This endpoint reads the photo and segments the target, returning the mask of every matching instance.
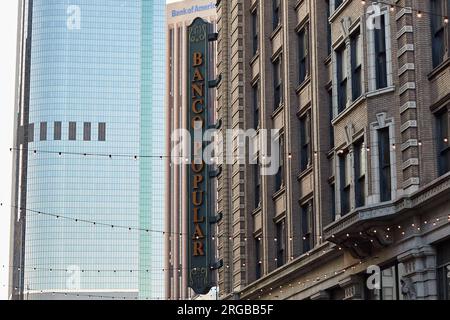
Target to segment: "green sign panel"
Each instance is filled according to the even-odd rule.
[[[202,137],[209,126],[208,119],[208,97],[209,83],[208,79],[209,43],[209,36],[210,24],[198,17],[188,28],[188,106],[188,125],[191,136],[191,153],[188,171],[188,199],[189,203],[188,240],[189,286],[197,294],[207,294],[214,285],[212,277],[212,261],[214,257],[211,242],[211,225],[212,221],[210,197],[209,193],[210,187],[210,177],[209,166],[205,164],[202,157],[204,148]]]

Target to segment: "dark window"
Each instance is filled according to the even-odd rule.
[[[450,241],[445,241],[437,246],[437,263],[438,291],[440,300],[450,300]]]
[[[308,25],[307,25],[298,33],[299,49],[299,83],[301,84],[305,80],[309,73],[309,44]]]
[[[69,140],[73,141],[76,140],[76,122],[69,122]]]
[[[376,62],[375,60],[376,85],[376,89],[381,89],[387,87],[387,64],[386,41],[386,35],[385,16],[383,13],[380,17],[380,28],[375,28],[374,32],[375,50],[375,56]]]
[[[335,0],[335,9],[336,9],[342,4],[343,0]]]
[[[54,140],[58,140],[57,141],[62,139],[62,123],[58,121],[59,122],[54,122]]]
[[[34,123],[29,123],[28,125],[27,132],[27,136],[28,142],[34,142]]]
[[[351,36],[351,58],[352,80],[352,99],[353,101],[360,97],[362,93],[362,61],[361,46],[361,37],[359,31]]]
[[[46,141],[47,139],[47,122],[41,122],[40,125],[40,141]]]
[[[361,207],[365,205],[365,187],[366,165],[366,150],[364,147],[364,141],[360,141],[354,144],[354,158],[355,180],[355,195],[356,207]]]
[[[272,0],[273,6],[273,29],[275,30],[278,26],[280,24],[281,16],[280,18],[281,11],[281,7],[280,9],[281,3],[280,5],[281,0]]]
[[[450,1],[440,0],[431,0],[431,9],[432,13],[430,16],[431,21],[432,39],[432,45],[433,67],[437,67],[440,63],[444,61],[446,54],[448,51],[449,42],[448,38],[449,38],[448,22],[446,23],[443,17],[448,16]]]
[[[335,184],[333,183],[331,184],[330,185],[331,203],[331,221],[335,221],[336,219],[336,195]]]
[[[302,239],[302,253],[305,253],[311,250],[311,249],[313,245],[312,241],[313,239],[312,233],[313,235],[313,205],[312,200],[307,203],[301,207],[301,211]]]
[[[389,128],[387,127],[382,129],[378,130],[379,138],[379,152],[380,190],[380,196],[382,202],[391,200],[391,164],[390,157],[391,149],[389,133]]]
[[[254,203],[255,209],[256,209],[260,207],[261,205],[261,177],[260,166],[259,161],[258,163],[254,165],[254,171],[255,191],[255,205]]]
[[[339,157],[340,169],[340,178],[341,200],[341,216],[347,215],[350,211],[350,191],[351,187],[350,166],[350,161],[348,152],[346,152]]]
[[[84,141],[90,141],[91,139],[91,123],[84,123],[83,137]]]
[[[329,117],[329,143],[330,149],[333,149],[335,144],[334,143],[334,127],[332,123],[334,117],[333,106],[333,96],[331,88],[329,91],[328,89],[328,97]]]
[[[258,237],[255,240],[255,267],[256,265],[255,271],[255,275],[256,279],[257,279],[261,278],[262,274],[262,251],[261,253],[262,247],[261,242]]]
[[[347,67],[345,50],[345,46],[341,46],[336,52],[337,74],[337,80],[338,102],[338,113],[342,112],[345,108],[347,103]]]
[[[285,243],[286,239],[285,232],[285,222],[286,221],[282,220],[276,224],[276,238],[277,236],[276,247],[277,267],[282,267],[285,263]]]
[[[252,31],[253,35],[252,39],[253,45],[253,55],[254,55],[258,52],[259,42],[259,32],[258,13],[257,9],[252,12]]]
[[[448,110],[449,109],[445,108],[436,115],[437,129],[438,163],[439,175],[443,175],[450,171],[450,161],[449,124],[450,119]]]
[[[106,123],[99,123],[98,126],[98,141],[106,141]]]
[[[253,109],[254,113],[253,118],[254,116],[254,129],[256,130],[259,128],[260,124],[260,105],[259,96],[260,98],[259,92],[259,88],[258,84],[256,84],[252,87],[253,95]]]
[[[301,151],[300,149],[301,155],[301,171],[306,170],[312,163],[311,155],[312,151],[311,144],[311,115],[309,111],[300,119],[300,135]]]
[[[274,110],[275,110],[281,105],[282,101],[282,81],[281,58],[279,58],[274,61],[273,65],[274,71]]]
[[[280,164],[279,169],[276,175],[275,176],[275,192],[279,191],[283,186],[284,180],[284,136],[280,134],[279,141],[279,153],[280,157],[279,158]]]
[[[330,15],[331,17],[331,12],[330,1],[328,0],[326,1],[327,9],[327,18],[326,22],[327,26],[327,52],[329,56],[331,54],[332,46],[332,37],[331,28],[331,24],[329,21]]]

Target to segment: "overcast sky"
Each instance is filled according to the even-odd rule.
[[[9,252],[10,202],[11,174],[12,157],[9,149],[12,145],[13,137],[13,121],[15,78],[16,50],[16,37],[18,4],[18,0],[0,0],[0,41],[1,45],[0,56],[0,202],[4,204],[0,208],[0,299],[7,299],[8,286]],[[179,0],[167,0],[167,2],[175,2]]]

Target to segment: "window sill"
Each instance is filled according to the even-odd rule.
[[[324,61],[324,64],[327,66],[330,64],[332,59],[331,58],[331,52]]]
[[[304,170],[297,175],[297,180],[299,181],[303,179],[303,178],[311,173],[313,168],[312,164],[310,165]]]
[[[253,56],[250,61],[250,65],[253,65],[258,59],[260,55],[259,50],[257,50],[257,51]]]
[[[332,125],[335,125],[350,113],[351,113],[353,109],[354,109],[364,101],[366,100],[367,95],[363,95],[365,94],[362,95],[354,101],[342,111],[341,112],[337,117],[332,120]]]
[[[285,103],[281,102],[278,107],[274,110],[271,116],[272,120],[276,118],[275,117],[284,109],[284,104]]]
[[[447,57],[445,60],[432,70],[432,72],[428,74],[428,79],[431,80],[432,80],[438,75],[445,69],[450,66],[450,57]]]
[[[309,75],[307,75],[303,81],[299,84],[295,90],[296,94],[299,95],[302,90],[309,84],[311,80],[311,76]]]
[[[366,97],[369,98],[393,92],[395,91],[395,86],[391,86],[384,88],[375,90],[370,92],[366,93]]]
[[[281,30],[282,26],[282,25],[280,22],[277,27],[273,30],[269,38],[270,38],[271,42],[279,32]]]
[[[276,200],[284,194],[286,189],[284,182],[283,181],[281,188],[272,195],[272,199],[275,201]]]
[[[339,7],[335,9],[329,18],[329,22],[333,23],[336,18],[336,17],[340,15],[351,1],[352,0],[344,0],[342,4]]]
[[[259,207],[254,209],[252,213],[252,216],[254,216],[261,212],[262,208],[261,209],[261,205],[260,203]]]

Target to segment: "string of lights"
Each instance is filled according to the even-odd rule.
[[[82,223],[93,226],[107,227],[113,229],[125,229],[129,231],[139,231],[147,233],[156,233],[164,236],[164,235],[168,234],[172,236],[177,236],[190,235],[182,232],[178,233],[171,232],[167,232],[160,230],[149,229],[132,226],[119,225],[103,222],[98,222],[90,220],[50,213],[14,206],[10,206],[10,207],[35,214],[39,216],[48,216],[56,219],[57,220],[66,220],[78,223]],[[450,223],[450,214],[434,218],[432,221],[424,220],[422,224],[412,224],[410,228],[416,228],[419,232],[424,225],[431,225],[435,226],[439,223],[444,223],[442,222]],[[393,225],[389,225],[385,227],[387,232],[392,232],[395,230],[402,230],[401,235],[406,235],[405,229],[410,226],[398,224]],[[223,238],[232,241],[234,238],[230,236],[218,235],[212,235],[210,240],[219,240]],[[276,243],[278,241],[277,237],[260,236],[255,238],[256,240],[261,241],[264,239],[272,240]],[[293,241],[297,239],[307,240],[308,239],[300,235],[289,237],[288,241]],[[374,228],[372,232],[375,233],[381,228]],[[249,238],[243,237],[244,242],[248,242]],[[0,202],[0,206],[4,206],[4,204]],[[319,236],[320,241],[323,236]],[[347,237],[351,237],[349,233]],[[332,235],[332,239],[336,236]]]
[[[189,159],[183,156],[173,155],[144,155],[122,154],[104,153],[82,152],[53,151],[40,149],[18,148],[9,148],[10,152],[15,151],[19,151],[31,153],[35,155],[42,154],[58,155],[59,156],[67,155],[71,156],[92,157],[96,157],[109,159],[118,158],[127,158],[133,160],[137,160],[141,158],[148,158],[169,159],[184,158],[185,162],[189,162]],[[437,139],[417,139],[417,146],[422,147],[426,143],[435,143]],[[314,154],[323,153],[329,154],[334,149],[328,148],[326,149],[315,149],[312,151]],[[364,146],[367,152],[369,152],[378,146],[378,144],[367,144],[365,141]],[[391,144],[392,149],[396,149],[398,147],[403,145],[403,143],[396,142]],[[335,148],[335,150],[338,154],[344,152],[346,148]],[[291,152],[284,152],[283,154],[288,156],[289,160],[294,156]],[[442,142],[448,144],[450,141],[449,137],[444,137]],[[220,157],[214,157],[210,160],[214,160]]]
[[[24,300],[27,300],[27,295],[35,293],[52,295],[50,296],[54,297],[56,301],[58,297],[63,297],[67,298],[70,297],[94,299],[117,300],[156,300],[154,301],[163,300],[167,300],[166,298],[160,297],[153,297],[151,298],[147,297],[143,298],[126,296],[110,295],[90,294],[81,292],[79,293],[73,291],[67,292],[69,291],[59,290],[58,291],[52,290],[43,290],[32,288],[28,286],[24,290]],[[10,288],[15,290],[19,290],[18,287],[5,284],[2,284],[1,287],[6,288]]]
[[[448,25],[449,19],[448,15],[445,15],[433,12],[420,9],[414,8],[410,6],[403,6],[398,3],[389,2],[385,1],[371,1],[372,4],[383,4],[389,6],[390,6],[390,10],[391,12],[396,10],[397,9],[405,9],[410,10],[416,14],[418,18],[422,18],[424,15],[433,16],[439,17],[442,18],[444,23]],[[364,5],[370,1],[361,0],[361,3]]]

